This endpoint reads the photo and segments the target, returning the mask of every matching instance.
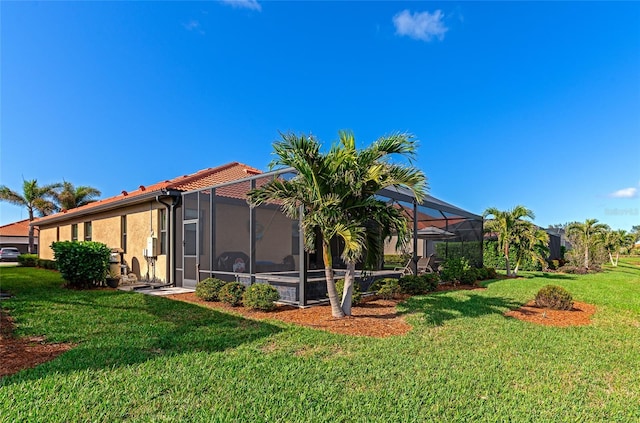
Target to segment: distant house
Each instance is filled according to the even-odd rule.
[[[29,244],[28,234],[29,232],[29,223],[28,219],[0,226],[0,247],[16,247],[22,253],[27,253]],[[38,233],[37,229],[34,233],[34,253],[37,253],[38,247]]]

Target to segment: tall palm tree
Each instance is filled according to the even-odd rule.
[[[29,223],[33,221],[35,212],[42,216],[49,214],[55,211],[56,207],[52,199],[55,198],[56,190],[62,185],[58,183],[41,186],[38,186],[37,179],[31,180],[24,180],[23,185],[22,194],[12,190],[4,185],[0,185],[0,200],[8,202],[15,205],[27,207]],[[29,253],[34,253],[34,228],[30,224],[28,236],[29,244],[28,249]]]
[[[82,206],[90,203],[96,201],[96,197],[100,197],[101,193],[98,189],[88,186],[79,186],[75,187],[71,182],[64,181],[60,190],[56,193],[55,200],[57,207],[61,210],[68,210]]]
[[[583,222],[574,222],[568,225],[566,231],[570,236],[577,240],[579,245],[578,247],[583,249],[584,259],[584,265],[585,269],[589,269],[590,259],[590,250],[597,244],[601,242],[603,233],[609,229],[608,225],[599,223],[597,219],[588,219]]]
[[[495,233],[498,239],[498,247],[503,253],[505,257],[506,269],[507,276],[512,276],[510,265],[510,249],[515,237],[517,226],[521,223],[523,218],[527,217],[534,220],[535,216],[531,210],[521,205],[517,205],[512,210],[501,211],[494,207],[487,208],[484,213],[483,217],[493,216],[493,218],[484,222],[485,231]]]
[[[396,154],[411,157],[414,153],[416,144],[410,136],[398,135],[380,139],[371,147],[360,152],[356,150],[353,136],[343,131],[340,135],[340,142],[333,145],[328,153],[320,153],[320,144],[313,136],[282,134],[282,140],[274,143],[275,158],[270,167],[294,167],[298,175],[288,180],[276,178],[249,193],[248,200],[254,207],[270,200],[280,202],[284,213],[295,220],[301,217],[301,224],[304,234],[305,247],[309,251],[314,251],[316,234],[320,237],[328,293],[333,317],[343,317],[350,312],[351,292],[356,261],[363,256],[365,250],[373,236],[367,229],[363,216],[374,217],[373,221],[394,222],[396,210],[392,211],[387,217],[381,216],[382,204],[371,201],[377,186],[402,186],[401,176],[407,178],[415,192],[422,196],[425,178],[419,170],[411,171],[393,167],[385,161],[387,155]],[[336,237],[342,239],[344,246],[342,257],[348,264],[347,276],[341,304],[334,281],[333,256],[330,241]],[[360,166],[364,163],[370,163],[370,167],[366,169]],[[402,220],[406,234],[406,221]],[[371,251],[375,250],[372,243]]]

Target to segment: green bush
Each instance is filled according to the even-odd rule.
[[[489,274],[488,269],[483,267],[484,268],[480,268],[476,269],[478,279],[480,280],[484,280],[489,279]]]
[[[36,254],[20,254],[17,258],[17,260],[20,266],[27,267],[35,267],[37,263],[38,257]]]
[[[394,278],[384,278],[376,281],[372,287],[372,291],[377,295],[384,299],[391,299],[401,292],[401,288],[398,279]]]
[[[276,288],[266,283],[258,283],[250,286],[244,292],[242,300],[245,307],[253,309],[268,311],[275,309],[275,301],[279,301],[280,296]]]
[[[445,261],[441,275],[442,280],[448,282],[460,282],[464,275],[466,271],[470,269],[470,267],[467,259],[463,257],[459,257],[457,258],[450,258]]]
[[[471,269],[464,270],[459,279],[462,284],[466,284],[469,285],[473,284],[478,280],[478,276],[477,269],[473,268],[469,268]]]
[[[53,270],[57,270],[57,265],[55,261],[55,260],[42,259],[38,259],[36,263],[36,266],[40,268],[48,269]]]
[[[221,280],[216,278],[207,278],[197,283],[195,293],[197,297],[205,301],[219,301],[219,293],[221,289],[227,282]]]
[[[357,305],[361,302],[362,296],[359,285],[358,281],[354,280],[352,294],[352,304]],[[339,297],[342,298],[344,287],[344,283],[345,283],[344,279],[341,279],[336,282],[336,287]]]
[[[573,302],[571,294],[567,290],[562,287],[553,285],[546,285],[539,290],[535,298],[535,303],[540,307],[548,308],[558,310],[570,310],[573,306]]]
[[[491,267],[487,267],[483,268],[486,269],[487,273],[487,278],[485,279],[496,279],[498,276],[498,274],[495,268]]]
[[[108,273],[109,267],[110,250],[105,244],[91,241],[63,241],[52,243],[51,247],[53,250],[58,269],[70,287],[77,288],[87,288],[102,285]]]
[[[224,285],[220,290],[218,296],[219,300],[232,306],[237,306],[241,304],[243,295],[245,290],[245,286],[238,282],[229,282]]]
[[[408,261],[410,257],[408,255],[400,254],[395,254],[391,255],[384,255],[384,264],[389,267],[401,267],[405,265]]]
[[[423,279],[423,285],[426,292],[435,291],[440,281],[440,276],[439,274],[434,272],[435,273],[425,273],[419,276]]]

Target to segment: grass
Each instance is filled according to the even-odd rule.
[[[287,421],[524,421],[638,421],[640,417],[640,263],[625,260],[617,269],[585,276],[525,273],[525,279],[490,281],[485,291],[451,291],[410,298],[400,308],[415,329],[405,336],[379,339],[337,335],[273,321],[259,322],[161,298],[106,290],[74,291],[63,289],[57,273],[30,268],[0,268],[0,287],[17,295],[0,303],[15,318],[20,335],[46,335],[51,342],[76,342],[78,346],[51,362],[0,380],[0,421]],[[531,300],[540,287],[549,283],[565,286],[576,300],[595,304],[598,309],[591,326],[570,328],[543,327],[504,317],[503,312]]]

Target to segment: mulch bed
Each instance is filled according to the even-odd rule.
[[[75,346],[71,344],[51,344],[45,342],[45,337],[27,337],[17,338],[13,336],[15,326],[12,319],[7,313],[0,309],[0,377],[10,375],[27,368],[32,368],[38,365],[52,360],[64,352],[69,350]]]
[[[232,307],[222,302],[207,302],[200,299],[192,293],[169,295],[167,298],[203,305],[210,308],[239,314],[246,317],[256,319],[274,319],[336,333],[359,336],[385,337],[407,333],[412,327],[404,321],[404,317],[397,314],[396,305],[405,298],[388,300],[380,299],[371,299],[352,309],[352,316],[340,319],[331,317],[331,310],[329,305],[320,305],[303,309],[285,305],[279,305],[275,310],[267,312],[250,310],[243,307]]]
[[[516,318],[520,320],[543,325],[548,326],[562,327],[587,325],[591,323],[591,316],[596,312],[596,307],[590,304],[579,302],[574,302],[572,310],[555,310],[543,308],[536,306],[534,301],[530,301],[529,303],[517,309],[506,312],[505,316]]]

